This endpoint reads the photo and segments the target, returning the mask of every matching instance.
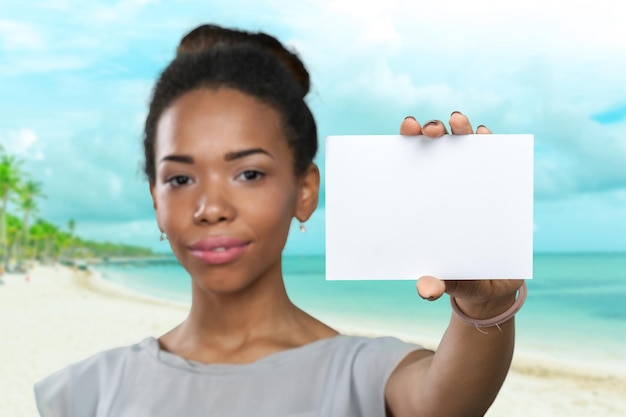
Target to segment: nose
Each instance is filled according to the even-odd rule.
[[[214,224],[231,221],[236,216],[236,211],[225,185],[220,185],[216,180],[199,187],[198,195],[196,201],[196,207],[193,216],[194,222],[198,224]]]

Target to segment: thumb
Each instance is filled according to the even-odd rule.
[[[418,293],[421,297],[430,301],[433,301],[441,297],[444,293],[446,289],[446,285],[445,282],[434,277],[430,276],[423,276],[418,279],[416,286]]]

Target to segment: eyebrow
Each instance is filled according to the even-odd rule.
[[[253,148],[249,149],[227,153],[224,157],[225,161],[230,161],[241,158],[256,154],[264,154],[268,156],[273,159],[275,158],[268,152],[261,148]]]
[[[252,148],[239,151],[231,152],[225,154],[224,159],[226,162],[231,161],[242,158],[252,155],[257,154],[264,154],[268,156],[273,159],[275,158],[268,152],[261,148]],[[194,157],[187,155],[167,155],[160,160],[160,162],[168,161],[189,164],[194,164]]]
[[[160,162],[170,161],[175,162],[190,164],[194,164],[194,160],[191,156],[181,155],[167,155],[160,160]]]

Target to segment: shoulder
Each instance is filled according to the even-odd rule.
[[[143,343],[108,350],[98,353],[78,362],[68,366],[52,374],[36,384],[36,386],[43,386],[56,380],[79,381],[84,382],[95,377],[104,372],[111,373],[118,371],[120,366],[126,361],[137,354],[141,349]]]
[[[382,337],[338,336],[331,342],[329,348],[331,358],[325,383],[325,397],[333,398],[336,403],[333,408],[346,410],[345,415],[385,415],[385,389],[390,377],[401,362],[413,352],[423,350],[422,346],[405,342],[393,337]],[[353,412],[360,409],[361,414]]]
[[[128,363],[140,356],[146,345],[156,339],[149,338],[138,344],[104,351],[57,371],[35,384],[34,389],[37,406],[42,417],[95,415],[95,409],[104,389],[113,389],[124,377]]]
[[[381,355],[388,357],[403,356],[413,351],[424,349],[419,345],[405,342],[394,337],[373,337],[340,335],[335,338],[335,348],[341,350],[345,350],[359,356],[365,355],[366,356],[372,355],[377,356]]]
[[[351,354],[354,360],[354,372],[372,372],[372,370],[376,370],[382,374],[385,381],[398,364],[409,354],[415,351],[424,349],[419,345],[402,341],[394,337],[379,337],[343,336],[341,342],[344,346]]]
[[[425,349],[419,345],[405,342],[393,337],[374,337],[374,338],[354,336],[342,336],[342,342],[346,351],[343,358],[346,362],[351,364],[351,371],[353,380],[371,386],[377,391],[385,386],[389,378],[394,371],[403,361],[407,357],[413,352]],[[371,384],[375,380],[376,384]]]
[[[307,352],[307,360],[316,362],[319,367],[318,371],[322,373],[322,369],[328,369],[329,375],[338,380],[350,380],[352,385],[358,385],[363,384],[364,388],[370,387],[377,391],[386,384],[389,377],[395,369],[411,352],[419,351],[424,348],[419,345],[405,342],[393,337],[368,337],[339,335],[325,343],[318,344],[316,350]],[[324,362],[327,366],[323,366]]]

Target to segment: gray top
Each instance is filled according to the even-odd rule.
[[[388,378],[399,362],[410,352],[422,348],[390,337],[370,338],[339,335],[329,339],[324,339],[299,347],[279,352],[249,364],[204,364],[187,360],[161,349],[156,338],[148,338],[135,345],[105,351],[55,373],[35,385],[35,394],[39,411],[42,417],[160,417],[182,416],[186,417],[207,416],[303,417],[318,416],[385,416],[384,390]]]

